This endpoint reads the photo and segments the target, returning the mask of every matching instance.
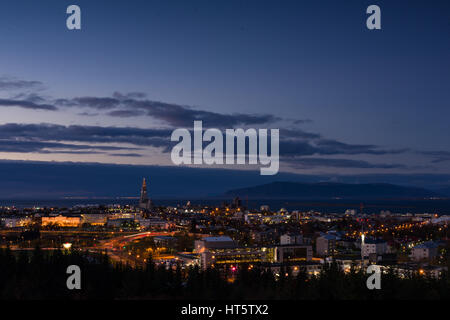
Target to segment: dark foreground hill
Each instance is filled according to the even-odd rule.
[[[423,198],[439,196],[439,194],[435,192],[420,188],[400,186],[391,184],[378,183],[374,184],[354,184],[332,183],[325,182],[323,183],[306,183],[284,182],[274,182],[272,183],[244,188],[230,190],[225,193],[226,196],[238,196],[242,197],[246,196],[261,199],[279,199],[302,198],[319,199],[342,198],[364,199],[369,198],[373,199],[378,198]]]

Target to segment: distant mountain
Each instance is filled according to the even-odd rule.
[[[149,196],[153,199],[204,199],[208,197],[222,197],[227,190],[232,190],[245,186],[255,186],[280,181],[288,181],[302,183],[317,183],[321,181],[332,181],[345,184],[387,182],[396,185],[408,185],[412,180],[416,186],[437,191],[443,186],[447,186],[450,179],[450,174],[377,174],[355,175],[310,175],[281,172],[274,176],[261,176],[259,170],[239,170],[212,168],[199,168],[171,166],[129,165],[71,162],[48,162],[5,160],[0,160],[0,199],[60,199],[66,197],[123,197],[138,196],[143,177],[148,178],[148,188]]]
[[[252,187],[230,190],[225,193],[226,196],[238,196],[242,197],[247,196],[260,199],[286,199],[299,198],[320,199],[343,198],[363,199],[368,198],[423,198],[437,196],[441,196],[438,193],[424,189],[411,187],[407,187],[390,184],[379,183],[369,184],[354,184],[332,183],[325,182],[323,183],[307,183],[285,182],[275,182],[267,184]]]

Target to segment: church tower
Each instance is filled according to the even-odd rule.
[[[147,187],[146,180],[144,177],[141,189],[139,204],[139,207],[145,209],[150,209],[151,207],[151,201],[148,197],[147,192]]]

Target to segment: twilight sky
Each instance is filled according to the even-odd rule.
[[[5,0],[0,3],[0,30],[2,45],[0,51],[0,159],[170,165],[170,134],[175,127],[192,128],[194,119],[202,119],[205,127],[231,128],[235,127],[280,128],[280,171],[308,174],[387,174],[450,173],[450,1],[440,1],[327,1],[195,0],[125,1]],[[82,12],[82,31],[70,31],[65,28],[66,9],[69,4],[79,4]],[[382,31],[367,31],[365,9],[372,4],[380,5],[382,14]]]

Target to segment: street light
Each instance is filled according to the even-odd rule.
[[[64,243],[63,246],[64,249],[68,250],[72,247],[72,243]]]

